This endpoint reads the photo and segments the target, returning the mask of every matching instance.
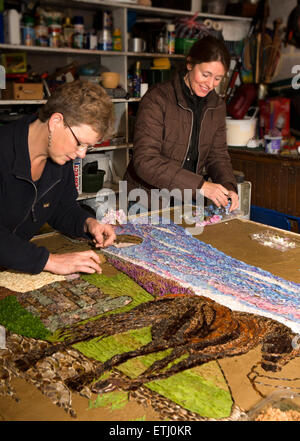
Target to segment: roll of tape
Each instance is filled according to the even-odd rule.
[[[212,24],[213,29],[217,31],[221,31],[222,30],[222,26],[221,26],[220,22],[214,21]]]
[[[204,22],[204,25],[209,29],[211,29],[213,24],[212,20],[208,19],[207,18]]]

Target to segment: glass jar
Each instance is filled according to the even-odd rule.
[[[51,24],[49,27],[49,46],[54,48],[58,48],[62,46],[62,29],[61,25],[57,24]]]

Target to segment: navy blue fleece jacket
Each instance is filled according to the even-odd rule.
[[[80,207],[76,201],[78,195],[75,185],[72,161],[67,162],[64,166],[58,165],[48,158],[43,174],[37,183],[33,182],[31,178],[31,168],[28,147],[28,132],[29,124],[37,118],[33,115],[24,117],[14,122],[0,127],[0,266],[29,273],[36,274],[42,271],[50,255],[46,248],[37,246],[29,241],[46,222],[56,230],[73,237],[83,237],[85,219],[92,216]]]

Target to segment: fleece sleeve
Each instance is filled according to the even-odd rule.
[[[40,273],[43,269],[48,259],[49,253],[46,248],[37,246],[30,242],[22,239],[12,233],[10,233],[8,229],[0,225],[0,266],[6,268],[15,270],[27,273],[36,274]]]

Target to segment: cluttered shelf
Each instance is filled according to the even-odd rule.
[[[150,14],[166,16],[188,16],[193,17],[195,13],[194,11],[183,10],[151,6],[145,6],[137,4],[132,4],[121,2],[117,2],[101,1],[100,5],[98,0],[72,0],[72,6],[75,7],[75,4],[89,4],[106,7],[115,8],[125,8],[129,10],[137,11],[138,13],[148,15]],[[247,21],[251,21],[251,18],[247,17],[240,17],[222,14],[214,14],[207,12],[197,12],[198,16],[201,17],[215,19],[236,20]],[[68,5],[70,4],[68,1]]]
[[[22,51],[37,53],[42,52],[60,54],[94,55],[103,55],[122,56],[155,57],[164,57],[167,55],[164,53],[156,53],[136,52],[114,51],[91,49],[63,48],[64,47],[55,48],[51,47],[33,46],[20,45],[6,44],[0,44],[0,50],[3,49]],[[168,58],[184,58],[185,56],[181,54],[168,54]]]
[[[111,192],[112,191],[116,194],[120,193],[119,192],[119,187],[117,184],[110,182],[105,182],[102,187],[101,190],[101,196],[103,197],[108,196]],[[79,193],[77,200],[78,201],[85,201],[87,200],[96,198],[97,194],[99,190],[96,192],[83,192]]]
[[[41,99],[43,100],[29,100],[31,99],[25,100],[13,100],[15,99],[10,100],[0,99],[0,106],[8,106],[15,105],[13,106],[24,105],[40,105],[45,104],[47,100]],[[140,102],[140,98],[127,98],[129,99],[123,98],[113,98],[110,100],[114,103],[136,102]]]
[[[129,149],[133,147],[133,144],[131,143],[126,143],[128,144],[115,145],[111,145],[99,147],[95,147],[93,150],[94,154],[95,153],[103,151],[108,151],[120,149]]]

